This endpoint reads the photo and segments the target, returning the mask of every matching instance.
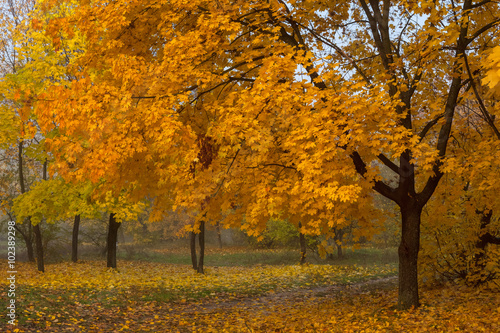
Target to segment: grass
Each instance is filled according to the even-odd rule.
[[[225,247],[221,249],[214,246],[207,246],[204,260],[205,266],[214,266],[221,267],[265,265],[296,265],[299,261],[300,255],[298,250],[288,249],[254,249],[246,247]],[[162,263],[187,265],[191,264],[190,250],[184,246],[175,246],[160,248],[124,244],[118,247],[118,258],[124,260],[133,260]],[[345,248],[343,258],[332,257],[334,258],[322,259],[316,254],[309,252],[307,258],[307,262],[313,264],[356,265],[364,266],[378,264],[390,264],[398,262],[397,249],[395,248],[380,249],[372,248],[361,248],[359,249]]]

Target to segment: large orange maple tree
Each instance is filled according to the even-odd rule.
[[[417,270],[422,210],[433,194],[443,175],[460,167],[450,161],[447,149],[456,110],[474,81],[465,71],[465,56],[479,77],[483,52],[497,44],[498,4],[493,1],[278,1],[145,1],[111,1],[79,1],[73,17],[53,23],[47,31],[57,48],[58,31],[73,23],[85,37],[88,47],[73,68],[75,80],[65,85],[54,85],[38,98],[37,114],[45,130],[50,131],[56,123],[59,134],[49,141],[60,174],[78,180],[89,177],[96,182],[106,179],[102,188],[107,191],[127,191],[131,199],[155,197],[157,215],[171,208],[182,207],[198,212],[200,218],[217,220],[224,212],[226,226],[239,226],[251,233],[258,233],[271,216],[290,220],[310,232],[327,232],[330,228],[343,225],[350,216],[357,216],[365,234],[371,234],[376,216],[372,207],[373,190],[396,203],[401,212],[402,235],[399,251],[399,307],[419,306]]]

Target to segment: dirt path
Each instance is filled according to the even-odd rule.
[[[302,303],[307,300],[316,300],[319,298],[338,297],[348,294],[354,296],[360,293],[374,293],[389,289],[394,289],[397,285],[397,276],[388,277],[351,284],[342,284],[318,287],[307,289],[296,289],[267,294],[260,296],[248,296],[233,300],[229,300],[222,298],[218,300],[211,299],[197,304],[187,304],[177,309],[185,314],[191,313],[204,314],[217,311],[217,312],[236,307],[242,309],[264,309],[273,307],[282,304]]]

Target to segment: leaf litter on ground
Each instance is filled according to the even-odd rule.
[[[120,260],[118,270],[105,269],[102,261],[87,261],[74,264],[63,263],[47,265],[46,273],[40,275],[31,264],[18,263],[17,300],[18,326],[7,325],[3,317],[0,327],[4,326],[6,332],[156,332],[160,331],[181,332],[316,332],[451,332],[455,331],[478,332],[500,332],[500,300],[495,292],[450,286],[424,290],[420,309],[399,312],[394,306],[397,301],[396,265],[348,266],[328,265],[229,267],[208,267],[205,275],[196,274],[188,265],[174,265]],[[2,289],[2,309],[7,298],[6,287]],[[6,276],[0,276],[2,283],[6,286]],[[0,275],[5,275],[6,269],[1,269]]]

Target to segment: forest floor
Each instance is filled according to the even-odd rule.
[[[85,260],[75,264],[64,262],[46,265],[46,273],[37,273],[34,264],[18,262],[16,277],[16,306],[17,326],[9,325],[4,314],[0,319],[0,332],[403,332],[500,332],[500,297],[493,291],[475,289],[453,285],[421,288],[421,308],[405,311],[397,311],[397,264],[371,260],[364,262],[352,259],[325,264],[287,265],[207,266],[205,275],[195,273],[189,265],[131,260],[118,260],[118,270],[106,269],[103,260]],[[0,261],[0,307],[5,312],[8,302],[7,261]],[[226,256],[231,257],[238,250],[226,250]]]

